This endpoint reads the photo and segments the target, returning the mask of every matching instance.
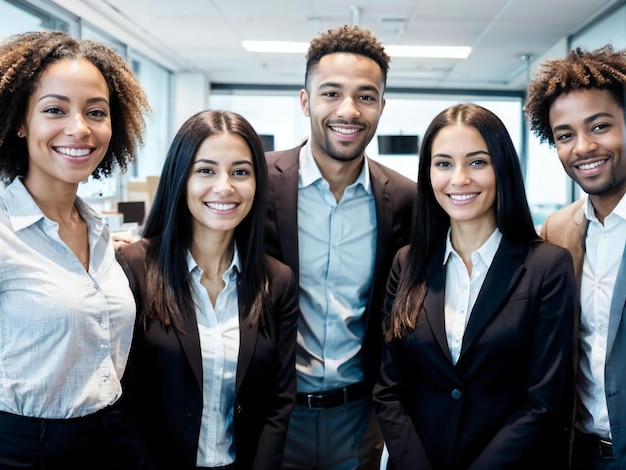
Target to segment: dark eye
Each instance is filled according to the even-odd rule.
[[[608,124],[604,123],[600,123],[595,125],[592,127],[592,132],[601,131],[603,130],[612,127]]]
[[[57,107],[49,107],[43,110],[45,111],[42,112],[49,114],[62,114],[63,112],[63,110],[61,108]]]
[[[330,92],[325,92],[321,95],[323,96],[328,97],[337,97],[338,95],[338,93],[336,92],[332,92],[328,91]]]
[[[245,176],[250,174],[250,172],[246,169],[237,169],[233,171],[233,175],[236,176]]]
[[[487,163],[485,160],[481,159],[475,159],[477,160],[473,160],[470,162],[470,166],[480,166],[487,165]]]
[[[372,96],[368,95],[364,95],[360,97],[360,100],[367,101],[376,101],[376,98]]]
[[[560,142],[565,141],[572,137],[573,135],[573,133],[564,133],[558,135],[555,140]]]
[[[451,164],[449,162],[442,160],[438,161],[436,161],[433,166],[437,167],[441,167],[446,168],[451,166]]]
[[[200,168],[196,171],[199,173],[202,174],[211,175],[209,174],[214,174],[214,170],[211,168]]]
[[[94,110],[92,110],[87,113],[90,116],[101,118],[107,116],[107,113],[105,111],[98,109]]]

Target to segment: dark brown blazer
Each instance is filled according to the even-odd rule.
[[[398,249],[409,242],[413,205],[416,192],[416,183],[381,164],[369,158],[370,177],[376,206],[377,234],[374,274],[366,314],[366,326],[363,351],[363,361],[365,368],[366,377],[372,384],[378,373],[382,343],[382,315],[381,311],[387,277],[395,254]],[[298,278],[299,272],[297,200],[298,191],[299,146],[290,150],[267,153],[270,186],[268,215],[266,227],[267,252],[289,266]]]
[[[234,419],[237,469],[274,470],[280,468],[289,417],[295,401],[296,387],[295,360],[295,347],[298,307],[297,286],[292,272],[288,267],[269,257],[271,280],[270,295],[271,311],[264,311],[262,324],[252,328],[245,321],[240,307],[240,349],[237,367]],[[183,334],[163,326],[160,322],[152,321],[146,327],[136,326],[129,362],[123,381],[129,409],[135,411],[146,436],[150,456],[157,469],[195,469],[203,402],[203,378],[201,352],[197,321],[193,318],[185,321]],[[130,245],[118,253],[118,258],[129,278],[139,309],[143,308],[146,293],[144,263],[146,245],[145,240]]]
[[[447,341],[444,316],[446,268],[443,264],[443,247],[433,256],[427,271],[428,286],[423,311],[418,318],[416,327],[403,337],[386,344],[380,380],[374,389],[374,402],[389,451],[392,468],[404,470],[413,469],[553,469],[555,460],[567,456],[555,455],[558,426],[559,402],[565,391],[568,366],[571,352],[575,303],[575,283],[571,256],[567,250],[542,241],[522,244],[503,239],[488,272],[467,324],[458,361],[453,365]],[[398,253],[390,275],[385,304],[388,312],[395,297],[399,278],[406,264],[408,246]]]

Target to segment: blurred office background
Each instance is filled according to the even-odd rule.
[[[55,29],[110,45],[128,60],[145,88],[153,110],[144,147],[140,149],[138,161],[127,173],[102,181],[87,181],[78,192],[109,217],[110,223],[117,226],[124,220],[114,215],[124,211],[127,220],[144,217],[140,207],[126,202],[144,202],[147,212],[169,144],[180,124],[195,112],[208,108],[231,110],[242,114],[254,125],[268,149],[289,149],[308,136],[309,123],[300,110],[298,96],[304,79],[306,43],[321,31],[345,24],[356,24],[371,29],[383,42],[392,56],[386,95],[387,103],[375,137],[367,149],[367,154],[416,180],[419,141],[431,119],[442,109],[454,103],[472,101],[491,109],[504,121],[516,145],[525,175],[527,191],[536,224],[540,224],[547,214],[581,196],[580,189],[565,175],[553,148],[539,143],[529,131],[523,113],[526,84],[541,61],[565,56],[574,46],[593,49],[610,42],[617,49],[626,48],[626,1],[608,0],[143,0],[0,0],[0,38],[23,31]],[[290,53],[250,51],[247,41],[285,41],[296,50]],[[427,46],[426,57],[409,56],[406,46]]]

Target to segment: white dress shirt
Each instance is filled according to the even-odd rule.
[[[596,217],[593,207],[587,195],[585,215],[589,222],[585,242],[586,247],[581,282],[581,319],[579,335],[579,341],[581,352],[579,365],[578,395],[583,406],[579,413],[577,425],[582,431],[610,438],[610,426],[604,384],[604,377],[610,306],[619,267],[626,242],[626,196],[622,198],[614,210],[604,220],[604,224],[600,223]]]
[[[346,188],[341,200],[337,202],[313,157],[309,142],[300,150],[298,202],[298,230],[300,297],[301,314],[298,326],[296,360],[299,393],[334,389],[362,381],[364,377],[361,351],[365,332],[365,313],[372,281],[376,248],[376,210],[374,196],[372,192],[367,157],[356,181]]]
[[[463,337],[470,315],[501,241],[503,235],[497,228],[486,242],[477,250],[471,254],[472,271],[470,275],[461,257],[454,249],[451,242],[451,229],[448,230],[445,252],[443,262],[446,266],[445,305],[445,324],[447,340],[453,364],[457,363],[461,351]]]
[[[211,303],[207,290],[200,283],[202,270],[188,252],[188,265],[192,280],[192,291],[195,303],[201,350],[203,373],[203,406],[197,460],[197,467],[216,467],[228,465],[235,461],[234,423],[234,411],[237,367],[240,343],[238,295],[237,285],[240,269],[240,262],[237,250],[235,246],[232,263],[222,276],[225,286],[216,298],[215,307]]]
[[[0,410],[18,415],[48,418],[73,418],[91,414],[115,402],[122,393],[120,381],[127,361],[133,329],[136,307],[126,276],[116,260],[108,229],[91,208],[77,197],[75,206],[87,225],[90,251],[90,265],[87,273],[77,257],[59,237],[58,224],[44,215],[20,180],[16,178],[0,195]]]

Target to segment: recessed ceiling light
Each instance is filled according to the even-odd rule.
[[[385,49],[388,54],[393,57],[434,58],[440,58],[463,59],[467,58],[471,52],[471,47],[431,46],[387,45]],[[251,52],[282,53],[306,53],[310,43],[300,42],[268,41],[242,41],[242,44],[245,49]]]

